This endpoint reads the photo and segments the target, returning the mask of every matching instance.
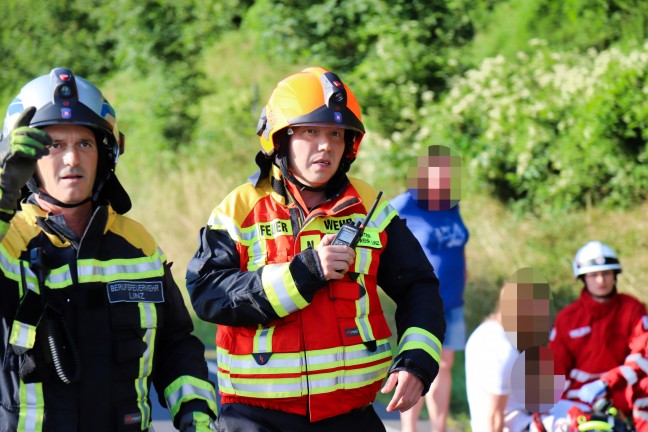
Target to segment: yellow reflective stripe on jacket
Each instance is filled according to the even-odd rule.
[[[265,242],[256,241],[248,246],[247,251],[248,256],[247,263],[247,271],[255,271],[266,263],[266,254],[267,246]]]
[[[363,344],[321,350],[293,353],[274,353],[267,363],[262,366],[258,365],[250,355],[234,355],[217,348],[217,359],[219,366],[218,380],[219,388],[223,393],[236,394],[242,396],[262,398],[297,397],[309,394],[322,394],[341,389],[360,388],[385,378],[392,361],[391,347],[388,339],[377,341],[377,351],[369,352]],[[321,373],[317,372],[335,368],[339,370]],[[295,375],[287,377],[277,377],[289,374]],[[352,365],[354,369],[343,369]],[[244,375],[254,375],[249,378]],[[269,378],[262,378],[265,374]]]
[[[18,420],[18,426],[17,430],[20,432],[41,432],[43,428],[44,406],[44,398],[42,388],[42,383],[25,383],[20,379],[19,400],[20,406]]]
[[[225,350],[217,347],[217,361],[219,368],[219,375],[221,370],[228,373],[232,372],[236,374],[258,374],[263,375],[280,374],[301,373],[305,371],[303,353],[273,353],[268,362],[261,367],[256,362],[251,355],[236,355],[230,354]]]
[[[338,367],[351,366],[358,366],[364,364],[385,360],[390,363],[392,359],[392,354],[390,344],[388,339],[378,340],[376,351],[372,352],[368,351],[364,344],[359,344],[351,346],[334,348],[323,350],[310,351],[306,353],[307,368],[309,372],[330,369]]]
[[[273,264],[264,266],[262,274],[262,285],[268,299],[275,312],[280,317],[284,317],[291,313],[306,307],[308,303],[300,294],[293,279],[289,269],[289,263]]]
[[[164,396],[167,402],[167,405],[172,417],[175,417],[183,403],[193,400],[203,400],[207,403],[209,408],[215,413],[217,413],[216,398],[215,392],[213,386],[207,382],[191,376],[181,376],[173,381],[164,391]]]
[[[365,294],[356,301],[356,314],[355,321],[361,337],[364,342],[373,341],[375,338],[367,314],[370,309],[369,300],[369,296],[366,292],[364,279],[364,275],[360,274],[358,278],[358,282],[365,291]]]
[[[225,230],[233,240],[247,246],[251,246],[253,242],[258,242],[257,227],[253,225],[242,229],[238,224],[235,219],[220,213],[214,211],[208,221],[209,228],[213,230]]]
[[[424,329],[416,327],[411,327],[406,330],[403,335],[399,344],[398,351],[398,355],[408,350],[421,349],[426,352],[438,362],[440,362],[441,347],[442,345],[436,336]]]
[[[100,282],[105,283],[117,280],[136,280],[163,276],[164,272],[164,268],[163,263],[165,259],[164,255],[159,248],[152,256],[148,256],[129,259],[115,259],[103,261],[92,259],[81,259],[77,261],[77,270],[78,278],[80,283]],[[72,276],[69,265],[65,265],[51,270],[46,280],[46,284],[49,288],[54,289],[65,288],[72,285]]]
[[[157,320],[157,311],[154,303],[146,303],[142,302],[138,304],[140,312],[140,319],[141,327],[147,329],[143,337],[143,341],[147,346],[139,362],[139,371],[137,379],[135,381],[135,388],[137,396],[137,402],[141,415],[141,428],[144,430],[150,426],[151,416],[151,408],[148,402],[148,380],[153,368],[154,348],[154,343],[156,334]]]
[[[210,426],[212,422],[211,418],[208,414],[201,412],[193,412],[192,415],[194,425],[196,431],[211,431]],[[215,414],[217,412],[214,410]]]
[[[21,260],[12,256],[8,251],[5,246],[0,243],[0,269],[5,277],[18,283],[22,288],[21,265],[24,270],[27,288],[39,293],[39,290],[35,273],[30,269],[28,264]]]
[[[388,201],[384,201],[378,205],[372,218],[367,225],[366,230],[376,229],[381,232],[384,231],[393,218],[397,216],[398,212],[390,205]]]
[[[261,398],[276,398],[299,397],[307,394],[306,375],[286,378],[272,378],[272,380],[264,381],[252,378],[232,378],[229,387],[235,389],[232,393],[242,396]]]
[[[262,366],[258,365],[251,355],[238,355],[229,353],[225,350],[217,347],[217,362],[220,369],[228,373],[243,374],[273,375],[305,372],[307,368],[309,372],[347,366],[355,366],[384,359],[391,361],[391,348],[388,339],[378,340],[376,351],[369,352],[364,344],[303,352],[289,353],[273,353],[268,362]]]
[[[263,353],[272,352],[272,336],[274,332],[275,326],[267,328],[260,326],[255,335],[253,343],[253,353]]]
[[[157,314],[157,310],[154,303],[146,302],[139,302],[138,306],[140,310],[140,324],[143,329],[157,328],[157,321],[158,323]]]
[[[354,270],[356,273],[367,274],[369,273],[369,269],[371,265],[372,261],[372,254],[371,249],[366,248],[362,247],[357,247],[355,250],[356,254],[355,265]]]
[[[237,224],[236,220],[216,211],[214,211],[210,217],[208,223],[209,228],[213,230],[226,230],[231,239],[243,245],[248,247],[248,256],[247,271],[255,271],[261,266],[265,264],[266,254],[266,247],[265,242],[258,241],[257,227],[253,225],[244,229]]]
[[[391,356],[385,362],[359,369],[349,369],[321,374],[310,375],[308,380],[309,388],[311,394],[323,394],[333,392],[337,390],[361,388],[369,385],[377,381],[382,381],[386,376],[391,364]]]
[[[30,325],[14,320],[11,330],[9,341],[10,344],[29,349],[33,347],[34,345],[36,334],[36,326]]]

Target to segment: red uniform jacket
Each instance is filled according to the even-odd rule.
[[[578,400],[578,389],[585,384],[599,378],[608,371],[622,365],[631,351],[635,339],[637,326],[646,314],[646,307],[635,298],[624,294],[617,294],[605,303],[596,302],[584,288],[579,298],[557,314],[555,325],[551,332],[549,347],[554,353],[556,372],[565,374],[568,381],[563,399]],[[613,402],[617,408],[627,413],[629,412],[628,404],[623,394],[613,396]]]

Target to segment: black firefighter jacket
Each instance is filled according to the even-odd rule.
[[[55,216],[48,218],[46,212],[28,201],[14,218],[0,245],[0,363],[0,431],[147,431],[151,423],[150,385],[154,384],[162,404],[168,406],[177,428],[180,417],[189,412],[216,417],[216,405],[213,385],[208,381],[203,344],[191,334],[193,326],[180,292],[172,277],[165,257],[154,240],[141,225],[105,206],[97,207],[83,237],[77,241],[69,229]]]

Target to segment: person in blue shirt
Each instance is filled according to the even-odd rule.
[[[454,361],[454,352],[465,348],[466,334],[463,305],[463,292],[465,287],[467,273],[466,269],[465,246],[470,235],[461,217],[459,206],[461,191],[461,158],[445,146],[435,145],[429,147],[427,155],[419,157],[417,167],[411,169],[408,175],[408,190],[392,199],[391,204],[398,211],[401,218],[406,219],[406,224],[421,244],[440,281],[440,291],[444,306],[444,312],[447,325],[441,358],[439,375],[424,398],[421,398],[415,407],[401,414],[402,432],[415,432],[423,402],[426,401],[432,429],[436,432],[445,432],[451,392],[451,371]]]

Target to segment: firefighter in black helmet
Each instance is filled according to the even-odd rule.
[[[208,379],[202,343],[191,334],[193,326],[179,290],[172,277],[163,252],[141,225],[122,215],[131,208],[130,198],[115,176],[116,163],[124,150],[124,136],[118,131],[114,109],[93,84],[64,68],[58,68],[27,83],[8,107],[0,143],[0,341],[0,429],[24,431],[148,431],[151,425],[150,384],[154,384],[173,417],[174,425],[182,431],[208,431],[216,413],[215,391]]]

